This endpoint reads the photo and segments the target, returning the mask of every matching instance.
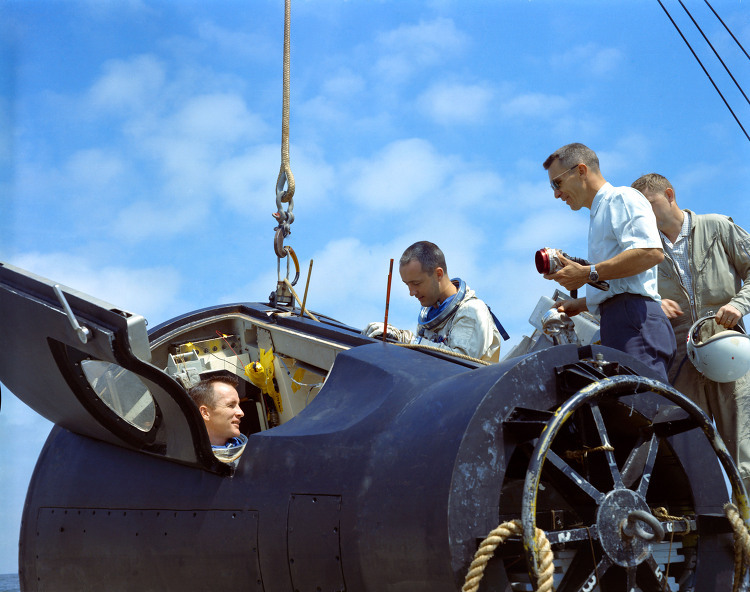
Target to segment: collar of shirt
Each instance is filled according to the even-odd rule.
[[[594,218],[605,196],[606,195],[613,192],[614,188],[609,182],[605,182],[605,183],[597,192],[592,201],[590,212],[590,217]]]
[[[691,221],[690,216],[690,212],[684,211],[684,218],[682,226],[676,239],[673,244],[669,239],[664,233],[660,231],[661,236],[668,247],[672,249],[682,241],[688,237],[690,229]]]

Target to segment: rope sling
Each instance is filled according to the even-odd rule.
[[[469,567],[461,592],[476,592],[483,577],[487,564],[493,556],[496,549],[510,537],[523,535],[522,521],[515,519],[501,524],[490,532],[480,544]],[[734,563],[733,592],[739,592],[743,566],[750,566],[750,532],[742,519],[739,509],[731,502],[724,505],[724,511],[732,528],[734,539]],[[554,554],[543,530],[536,528],[534,537],[539,561],[539,570],[535,576],[537,580],[537,592],[553,592],[554,564]],[[653,510],[653,515],[662,521],[686,521],[686,531],[678,534],[684,536],[691,532],[689,519],[685,516],[674,516],[669,514],[665,508],[659,507]],[[579,457],[576,451],[570,451],[569,459]],[[665,587],[669,574],[669,562],[665,574]],[[672,547],[672,540],[670,540],[670,556]],[[589,448],[586,453],[596,451]],[[672,530],[671,539],[676,534]]]

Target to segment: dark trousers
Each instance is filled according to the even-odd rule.
[[[646,296],[624,293],[615,296],[603,302],[600,306],[601,319],[600,332],[602,345],[623,351],[638,359],[659,374],[664,382],[668,384],[668,370],[675,356],[676,346],[675,336],[671,325],[658,302]]]

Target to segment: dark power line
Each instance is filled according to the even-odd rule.
[[[721,92],[690,44],[664,5],[661,0],[657,0],[659,4],[695,58],[721,98],[748,140],[750,142],[750,136],[734,112],[724,96]]]
[[[683,8],[705,40],[730,77],[742,94],[748,104],[750,104],[750,101],[744,91],[712,44],[705,34],[700,26],[693,17],[693,16],[684,4],[682,0],[678,0],[680,4]]]
[[[749,60],[750,56],[739,41],[724,22],[708,1],[709,0],[704,0],[705,2],[714,14],[724,27],[740,48]]]

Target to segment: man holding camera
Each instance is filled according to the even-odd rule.
[[[573,143],[562,147],[549,156],[542,165],[548,174],[555,198],[562,199],[574,212],[584,207],[591,209],[588,242],[588,260],[593,264],[586,266],[561,256],[562,269],[543,277],[556,281],[568,290],[575,290],[587,283],[603,280],[609,282],[609,291],[587,289],[585,298],[566,300],[557,309],[571,317],[586,310],[600,315],[600,332],[602,345],[625,351],[651,368],[666,382],[668,369],[674,357],[676,346],[674,332],[661,307],[657,284],[657,266],[664,258],[661,240],[650,204],[641,193],[631,187],[614,187],[604,179],[599,169],[598,157],[591,149],[580,143]]]

